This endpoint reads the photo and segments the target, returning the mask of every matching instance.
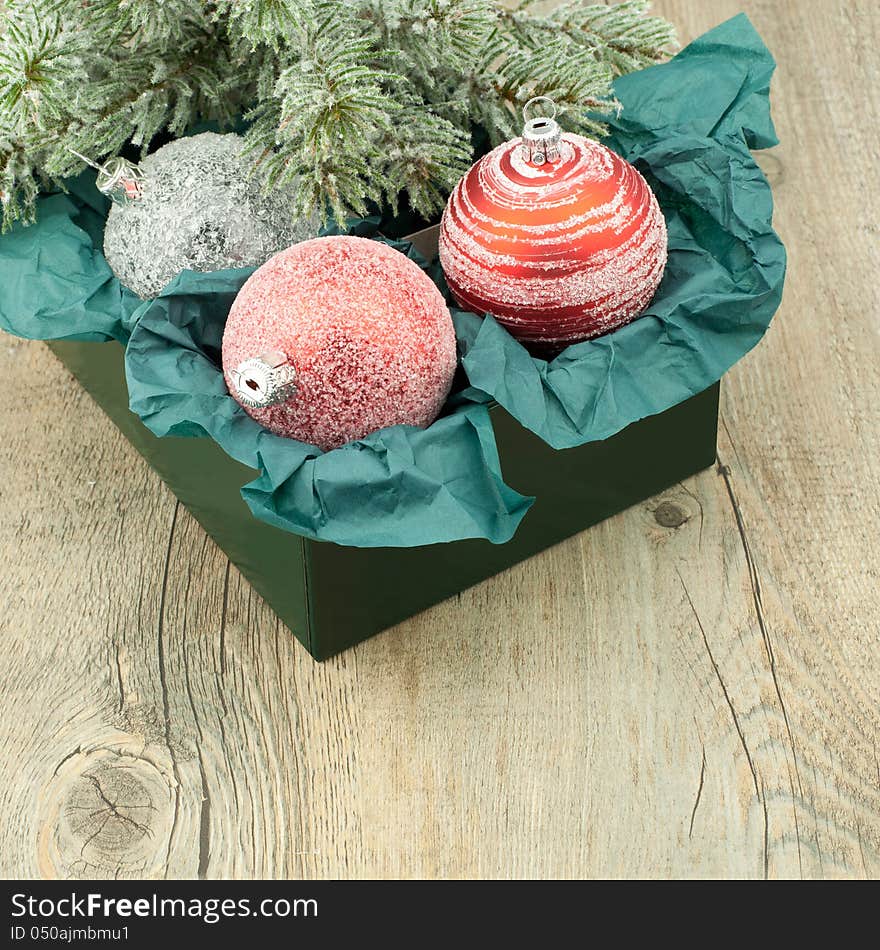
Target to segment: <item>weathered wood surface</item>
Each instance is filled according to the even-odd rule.
[[[0,873],[7,876],[329,877],[418,876],[876,877],[880,871],[880,666],[878,584],[880,557],[880,378],[877,117],[879,20],[871,0],[669,0],[656,4],[689,38],[745,7],[781,63],[773,100],[783,146],[763,160],[777,194],[777,221],[792,258],[784,305],[767,339],[725,381],[718,467],[321,666],[314,663],[42,345],[0,340],[2,477],[0,481]]]

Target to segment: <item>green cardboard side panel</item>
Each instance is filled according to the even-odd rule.
[[[501,546],[482,540],[469,540],[410,549],[363,549],[314,544],[309,548],[311,588],[315,611],[313,632],[319,657],[331,655],[364,638],[363,629],[382,630],[569,537],[711,465],[715,459],[720,384],[714,386],[663,413],[636,422],[608,440],[566,450],[554,450],[497,406],[492,412],[504,478],[514,489],[537,497],[512,540]]]
[[[49,345],[311,654],[322,660],[363,640],[648,497],[714,463],[720,383],[662,413],[636,422],[607,440],[561,451],[554,450],[496,406],[492,412],[504,478],[513,488],[538,498],[512,540],[503,546],[477,539],[415,548],[360,549],[307,540],[255,520],[238,492],[256,473],[231,459],[209,439],[155,438],[129,409],[120,345],[114,343],[55,342]]]

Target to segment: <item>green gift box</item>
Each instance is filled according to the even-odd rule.
[[[404,548],[357,548],[300,537],[255,519],[241,497],[241,486],[254,477],[255,472],[231,458],[211,439],[156,438],[130,410],[120,344],[60,341],[49,344],[57,355],[316,660],[325,659],[513,565],[711,465],[715,458],[720,383],[665,411],[634,423],[608,439],[561,451],[553,449],[496,405],[490,410],[506,482],[537,498],[511,540],[501,545],[480,539]]]
[[[36,224],[0,237],[0,327],[23,337],[45,340],[316,659],[326,658],[674,484],[714,462],[720,378],[761,339],[782,296],[785,250],[772,228],[772,195],[750,152],[776,143],[767,100],[774,61],[745,16],[738,16],[700,38],[667,63],[619,78],[614,87],[624,111],[609,121],[608,144],[642,169],[660,199],[669,235],[669,258],[663,282],[645,316],[603,337],[570,347],[549,363],[533,357],[491,318],[454,313],[465,381],[441,418],[425,431],[396,426],[324,455],[260,429],[228,396],[216,363],[222,320],[245,274],[229,270],[206,276],[184,272],[154,301],[140,302],[115,279],[101,253],[106,204],[87,175],[69,184],[70,195],[50,194],[39,201]],[[435,235],[419,233],[411,238],[430,258]]]

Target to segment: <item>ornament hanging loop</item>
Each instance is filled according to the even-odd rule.
[[[560,158],[559,145],[561,137],[561,129],[555,118],[557,111],[555,102],[547,96],[536,96],[527,101],[522,110],[525,123],[522,135],[522,157],[527,163],[536,166],[557,162]],[[541,104],[549,104],[549,110],[542,107],[541,112],[552,110],[550,115],[534,115],[535,109]],[[530,114],[535,116],[530,119]]]
[[[144,176],[139,167],[123,158],[119,157],[109,162],[99,173],[96,183],[99,190],[118,204],[124,204],[140,199],[143,193]]]
[[[524,105],[522,109],[523,118],[526,124],[537,119],[544,118],[551,120],[555,120],[557,113],[557,108],[554,100],[547,96],[540,95],[529,99]],[[540,103],[546,103],[551,111],[549,115],[544,115],[542,110],[540,115],[530,115],[530,112],[534,110]]]
[[[144,176],[139,166],[121,157],[112,158],[106,164],[96,163],[72,148],[68,147],[68,151],[97,172],[96,186],[100,192],[118,204],[126,204],[140,198],[143,192]]]

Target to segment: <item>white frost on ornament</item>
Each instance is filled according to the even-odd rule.
[[[269,256],[300,240],[316,236],[322,224],[320,214],[298,219],[294,213],[295,187],[278,187],[269,196],[263,193],[261,182],[242,158],[243,138],[234,134],[221,135],[209,132],[172,141],[144,159],[140,165],[144,178],[143,196],[124,205],[112,205],[104,234],[104,252],[108,263],[120,282],[142,298],[154,297],[182,270],[207,272],[262,264]]]
[[[562,161],[536,169],[523,159],[519,140],[505,143],[476,164],[455,188],[442,219],[440,248],[442,264],[450,287],[462,305],[479,313],[489,311],[523,340],[567,343],[605,333],[636,317],[648,305],[662,276],[667,256],[666,224],[654,194],[637,170],[599,143],[568,134]]]
[[[230,394],[235,392],[234,371],[242,362],[266,352],[282,351],[296,370],[296,391],[285,403],[244,410],[269,431],[329,450],[383,428],[401,424],[425,427],[437,417],[450,389],[457,362],[454,329],[444,299],[429,277],[403,254],[379,242],[353,236],[333,236],[300,243],[272,258],[249,278],[232,306],[223,336],[223,367]]]

